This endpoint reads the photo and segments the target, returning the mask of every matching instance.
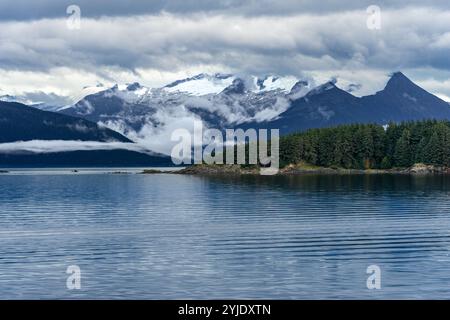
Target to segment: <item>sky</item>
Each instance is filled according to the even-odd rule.
[[[18,0],[0,0],[0,94],[52,94],[56,96],[74,96],[85,86],[138,82],[151,87],[158,87],[176,80],[202,73],[220,72],[259,75],[273,74],[307,79],[312,78],[316,84],[337,78],[337,86],[354,88],[355,95],[372,94],[383,88],[390,74],[395,71],[401,71],[422,87],[450,102],[450,4],[445,1],[378,1],[285,0],[281,1],[261,0],[162,0],[138,1],[92,0],[42,0],[38,1]],[[79,25],[76,12],[66,9],[75,4],[80,10]]]

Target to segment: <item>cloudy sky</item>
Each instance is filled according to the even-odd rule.
[[[355,93],[360,95],[373,93],[382,88],[391,72],[401,70],[414,81],[428,90],[450,101],[450,5],[447,0],[423,1],[384,1],[346,1],[286,0],[281,1],[263,0],[161,0],[135,1],[95,0],[64,1],[58,0],[0,0],[0,94],[53,93],[60,95],[75,95],[82,87],[99,83],[108,85],[138,81],[147,86],[159,86],[175,80],[200,73],[227,72],[260,75],[268,74],[289,75],[307,78],[311,77],[320,82],[336,77],[342,87],[353,84],[361,88]],[[373,28],[372,17],[366,10],[371,4],[380,7],[381,29]],[[76,28],[74,17],[67,14],[67,6],[77,4],[81,10],[80,29]]]

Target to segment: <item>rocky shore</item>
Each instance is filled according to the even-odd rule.
[[[294,165],[290,165],[280,170],[280,174],[302,174],[309,173],[332,174],[418,174],[416,175],[425,174],[450,174],[450,168],[442,166],[427,165],[421,163],[417,163],[410,167],[406,168],[378,169],[368,169],[364,170],[360,169],[331,168],[319,167],[306,167]]]
[[[314,174],[392,174],[409,174],[418,175],[441,174],[450,174],[450,167],[428,165],[419,163],[407,168],[379,169],[369,169],[365,170],[357,169],[332,168],[313,166],[307,164],[289,165],[279,170],[278,175],[291,175]],[[158,174],[162,173],[171,174],[200,175],[260,175],[260,168],[256,166],[224,165],[204,165],[195,165],[176,171],[163,171],[151,169],[142,171],[142,174]]]
[[[249,168],[238,165],[194,165],[187,167],[180,170],[167,171],[163,171],[155,169],[151,169],[143,170],[141,174],[163,174],[161,173],[170,174],[200,175],[239,175],[248,174],[255,175],[259,174],[259,168],[255,167]]]
[[[450,174],[450,169],[449,167],[441,166],[428,165],[419,163],[420,164],[416,164],[411,167],[407,169],[405,169],[405,173],[416,174]]]

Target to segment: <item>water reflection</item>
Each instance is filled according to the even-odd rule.
[[[443,176],[362,175],[346,176],[314,175],[282,177],[245,176],[235,177],[201,177],[176,175],[59,175],[30,173],[18,176],[0,176],[0,298],[9,298],[300,298],[449,298],[448,285],[450,280],[449,241],[450,204],[448,197],[450,178]],[[82,291],[68,291],[65,286],[66,267],[71,264],[80,265],[82,272]],[[366,288],[366,267],[375,263],[382,268],[382,290],[371,291]]]

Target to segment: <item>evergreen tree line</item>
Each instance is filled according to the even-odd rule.
[[[376,124],[360,124],[346,125],[330,128],[312,129],[302,133],[294,134],[280,138],[280,161],[282,165],[305,162],[315,165],[329,167],[337,167],[357,169],[368,169],[372,168],[387,169],[395,167],[408,167],[416,163],[450,166],[450,121],[425,120],[416,122],[389,123],[387,128]]]

